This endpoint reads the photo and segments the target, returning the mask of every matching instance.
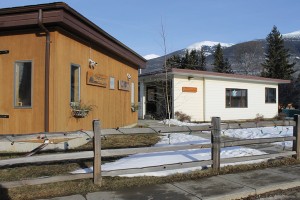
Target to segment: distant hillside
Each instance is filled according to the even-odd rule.
[[[260,72],[262,68],[260,64],[264,61],[264,51],[266,44],[265,38],[264,39],[256,40],[244,42],[236,44],[220,43],[223,49],[224,57],[229,59],[229,63],[230,62],[235,73],[245,73],[245,68],[240,61],[242,56],[242,52],[248,52],[245,59],[247,59],[251,62],[255,62],[255,66],[254,73],[255,74]],[[291,62],[296,62],[295,69],[300,71],[300,31],[296,31],[291,33],[283,34],[283,37],[285,41],[285,47],[288,49],[291,56]],[[215,50],[216,45],[220,42],[202,41],[191,45],[186,48],[173,52],[167,55],[167,59],[168,58],[174,55],[184,56],[186,50],[190,50],[194,49],[199,50],[203,47],[207,58],[207,69],[210,70],[212,69],[213,57],[212,55]],[[148,60],[146,69],[142,69],[142,73],[151,73],[162,70],[162,65],[164,60],[163,56]],[[298,74],[299,72],[295,73]]]

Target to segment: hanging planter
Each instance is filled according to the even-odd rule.
[[[83,118],[87,116],[89,112],[89,110],[72,110],[72,116],[76,118]]]
[[[93,110],[93,105],[87,105],[80,102],[75,102],[71,104],[71,108],[72,116],[76,118],[83,118],[87,116],[90,113],[88,112]]]

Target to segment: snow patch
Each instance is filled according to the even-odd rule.
[[[300,39],[300,29],[299,31],[295,31],[290,33],[282,34],[282,37],[285,39]]]
[[[204,46],[213,47],[219,44],[220,43],[221,46],[224,47],[229,47],[235,44],[229,43],[224,43],[211,41],[200,41],[202,42],[198,42],[191,45],[186,48],[189,50],[194,50],[192,49],[201,50],[202,47]]]
[[[153,59],[161,56],[154,54],[150,54],[148,55],[142,56],[147,60]]]

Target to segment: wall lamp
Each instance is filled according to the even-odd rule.
[[[188,80],[191,80],[195,78],[192,76],[188,76]]]

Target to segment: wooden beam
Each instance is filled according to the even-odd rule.
[[[227,158],[221,159],[221,162],[222,164],[231,163],[241,162],[250,161],[262,159],[271,159],[281,157],[286,157],[295,155],[297,153],[294,151],[290,151],[286,152],[273,154],[266,154],[262,155],[248,156],[241,157]]]
[[[99,120],[94,120],[93,122],[94,140],[94,155],[93,172],[93,176],[94,184],[101,186],[102,181],[101,170],[101,125]]]
[[[24,186],[33,185],[37,185],[50,183],[54,183],[59,182],[76,180],[80,179],[84,179],[93,178],[93,174],[91,173],[87,174],[84,174],[68,175],[59,176],[47,177],[33,178],[35,179],[25,180],[16,181],[6,182],[1,182],[0,185],[1,187],[6,188],[12,188]]]
[[[157,166],[153,166],[141,168],[120,169],[118,170],[104,171],[102,172],[103,176],[117,176],[127,174],[133,174],[150,172],[154,172],[168,170],[173,170],[177,169],[188,168],[204,166],[211,165],[213,161],[209,160],[204,160],[202,161],[190,162],[178,163],[162,165]]]
[[[114,149],[102,150],[102,157],[122,156],[123,156],[140,153],[151,153],[158,152],[173,151],[186,150],[190,149],[194,149],[211,148],[212,146],[212,144],[192,144],[194,145],[176,146],[157,147],[133,148],[125,149]]]
[[[220,169],[220,154],[221,150],[220,139],[220,135],[221,129],[220,131],[221,125],[221,121],[220,117],[212,117],[212,130],[211,139],[212,145],[211,154],[211,158],[213,162],[212,167],[215,170],[219,171]]]
[[[299,115],[294,115],[294,120],[296,124],[295,125],[293,129],[293,136],[297,138],[293,141],[293,146],[292,150],[295,151],[296,151],[295,159],[300,160],[300,119]]]
[[[85,159],[92,158],[94,157],[93,152],[94,151],[82,151],[84,152],[66,153],[58,153],[46,155],[41,155],[29,157],[14,158],[12,159],[0,160],[0,166],[5,166],[23,164],[35,163],[52,162],[68,160],[72,160]]]
[[[246,145],[257,144],[272,143],[277,142],[292,141],[296,139],[296,137],[292,136],[289,136],[285,137],[281,137],[271,138],[267,138],[249,139],[238,140],[230,141],[222,141],[221,143],[221,147],[225,147],[240,146]]]

